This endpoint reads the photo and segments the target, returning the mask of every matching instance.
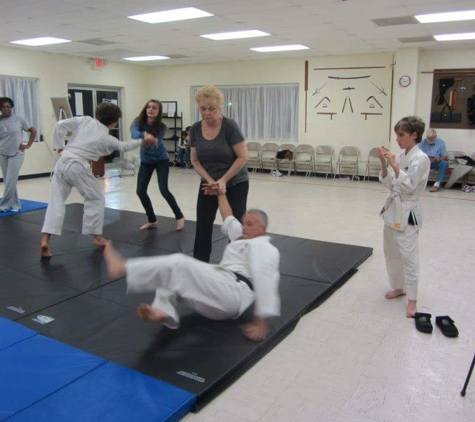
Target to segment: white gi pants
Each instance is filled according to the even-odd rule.
[[[417,226],[411,225],[407,225],[405,231],[399,231],[385,225],[384,228],[384,252],[390,287],[395,290],[400,289],[406,292],[409,300],[417,300],[419,271],[418,234],[419,230]]]
[[[144,258],[127,259],[126,272],[128,292],[144,292],[156,290],[156,295],[152,307],[159,309],[169,315],[171,322],[164,325],[170,328],[177,329],[180,325],[180,319],[176,309],[178,300],[201,315],[210,319],[219,320],[236,319],[254,302],[254,294],[247,284],[237,281],[234,274],[215,265],[205,263],[183,254],[173,254],[172,255]]]
[[[84,208],[82,228],[82,233],[86,235],[101,235],[103,229],[105,201],[102,190],[98,182],[92,173],[91,168],[86,168],[84,163],[73,158],[60,157],[55,167],[54,174],[51,185],[51,194],[45,217],[42,233],[49,233],[55,235],[61,235],[65,212],[65,201],[68,197],[73,186],[77,189],[84,199]]]
[[[0,211],[21,210],[21,205],[18,196],[17,187],[17,183],[19,175],[25,156],[24,152],[18,151],[15,155],[11,156],[0,154],[0,166],[2,170],[4,186],[4,191],[2,200],[0,202]]]

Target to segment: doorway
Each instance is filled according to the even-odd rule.
[[[96,106],[104,102],[110,102],[121,107],[121,101],[120,88],[108,88],[93,86],[88,86],[68,85],[68,97],[73,116],[89,116],[94,118]],[[109,134],[115,137],[119,140],[122,140],[122,121],[120,120],[117,127],[109,131]],[[113,153],[105,157],[104,158],[105,163],[111,163],[113,159],[120,156],[120,151],[114,151]]]

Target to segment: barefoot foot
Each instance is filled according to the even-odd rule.
[[[95,235],[92,243],[93,243],[94,246],[106,246],[108,242],[102,235]]]
[[[104,257],[106,262],[107,270],[108,275],[111,280],[121,278],[126,275],[126,269],[125,267],[126,259],[121,256],[113,247],[110,241],[106,243],[104,250]]]
[[[407,294],[401,289],[396,289],[385,294],[385,298],[388,299],[392,299],[396,298],[400,296],[404,296]]]
[[[41,247],[41,259],[43,260],[50,259],[52,256],[52,254],[49,248],[49,245],[47,244],[42,244]]]
[[[417,301],[413,300],[408,300],[408,304],[406,310],[406,316],[407,318],[411,318],[414,317],[417,312],[417,305],[416,307]]]
[[[152,228],[157,228],[158,226],[158,222],[149,222],[140,227],[140,230],[146,230]]]
[[[138,309],[137,313],[142,320],[146,322],[159,322],[164,323],[170,317],[164,312],[149,305],[145,304],[141,304]]]
[[[176,231],[182,231],[184,227],[185,223],[185,219],[183,216],[182,218],[177,220],[177,224]]]

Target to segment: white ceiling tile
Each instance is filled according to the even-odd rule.
[[[125,50],[141,54],[181,54],[189,57],[154,63],[153,66],[169,65],[175,63],[200,63],[210,61],[255,60],[277,57],[302,57],[316,55],[327,55],[369,53],[377,53],[409,46],[417,46],[423,49],[470,48],[475,47],[475,41],[443,43],[420,43],[402,44],[398,38],[456,32],[474,32],[475,26],[474,21],[438,24],[417,24],[400,26],[378,27],[370,19],[404,16],[411,16],[417,13],[433,13],[442,11],[475,8],[474,0],[354,0],[346,2],[339,0],[138,0],[134,2],[127,0],[15,0],[2,5],[2,24],[0,28],[0,45],[12,46],[9,41],[47,35],[70,39],[77,42],[47,47],[28,48],[37,51],[45,51],[82,56],[104,53],[109,55],[108,60],[121,59],[120,52]],[[152,25],[128,19],[128,15],[191,6],[217,14],[213,17]],[[245,29],[260,29],[273,34],[269,37],[221,42],[204,39],[198,36],[205,33],[222,32]],[[307,45],[311,50],[300,52],[285,52],[268,55],[260,55],[250,51],[249,47],[281,44],[298,43]],[[97,46],[85,44],[79,41],[95,38],[116,43],[108,46]]]

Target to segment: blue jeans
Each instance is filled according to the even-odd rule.
[[[188,165],[188,167],[191,163],[190,158],[190,148],[180,148],[177,155],[179,163],[180,162],[184,167],[184,165]]]
[[[430,167],[430,168],[438,171],[438,172],[436,180],[438,182],[443,182],[445,176],[447,172],[449,165],[448,161],[444,160],[437,163],[432,163]]]
[[[148,185],[155,170],[157,173],[158,183],[160,192],[163,197],[171,208],[177,220],[178,220],[184,217],[174,197],[168,188],[169,164],[169,159],[161,160],[155,163],[141,163],[139,170],[137,181],[137,188],[136,192],[144,208],[149,222],[154,224],[157,220],[150,198],[147,193]]]

